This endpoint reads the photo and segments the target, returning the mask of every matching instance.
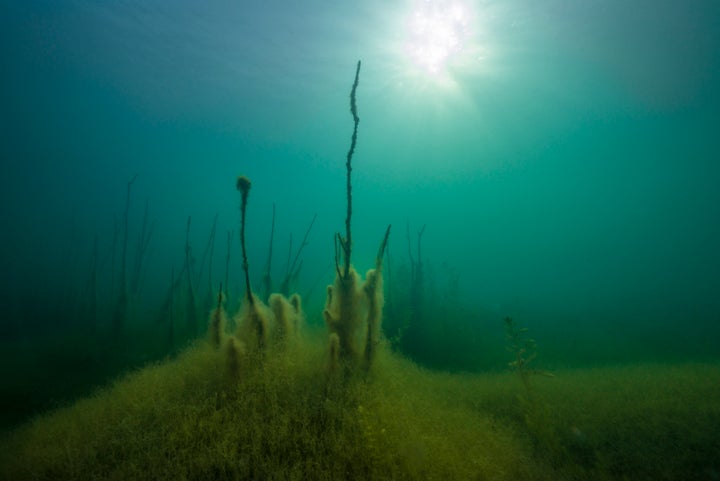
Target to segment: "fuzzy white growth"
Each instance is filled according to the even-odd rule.
[[[296,314],[293,306],[282,294],[274,293],[269,297],[269,305],[275,319],[275,337],[279,346],[284,347],[290,339],[292,339],[295,333],[295,323]]]
[[[245,344],[250,352],[262,352],[267,348],[273,316],[270,310],[258,297],[253,294],[253,299],[244,303],[240,313],[236,318],[238,329],[237,335]]]
[[[299,294],[295,293],[290,297],[289,301],[293,308],[295,316],[294,319],[294,331],[296,336],[298,335],[304,323],[305,319],[305,315],[303,311],[302,304],[302,300]]]
[[[367,332],[365,345],[364,358],[367,368],[369,368],[373,362],[377,351],[377,347],[380,341],[380,331],[382,320],[382,311],[384,303],[383,286],[383,278],[380,264],[376,269],[372,269],[368,271],[363,289],[368,303]]]
[[[225,345],[226,368],[228,377],[232,380],[237,380],[239,379],[242,366],[242,359],[245,354],[245,349],[241,341],[238,340],[234,337],[229,337]]]
[[[227,325],[228,321],[226,313],[224,309],[220,304],[210,313],[209,326],[209,339],[211,344],[215,349],[219,349],[222,343],[225,327]]]
[[[361,284],[360,277],[354,269],[350,268],[348,275],[343,277],[338,269],[333,286],[328,286],[326,307],[323,313],[330,334],[337,336],[339,343],[339,357],[347,368],[355,368],[361,360],[365,368],[369,370],[375,359],[381,335],[382,311],[384,303],[382,267],[384,254],[390,231],[389,225],[376,256],[375,267],[367,272],[365,282]],[[365,333],[358,342],[359,333]]]
[[[357,362],[361,349],[357,342],[358,333],[364,326],[366,307],[364,300],[364,293],[360,285],[360,279],[356,271],[352,267],[347,278],[336,276],[334,284],[328,287],[328,297],[323,315],[330,334],[336,334],[339,339],[339,357],[344,361]]]

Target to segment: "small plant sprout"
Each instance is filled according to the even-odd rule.
[[[528,398],[530,398],[532,391],[530,381],[530,375],[541,375],[549,377],[554,377],[548,372],[530,368],[530,364],[537,356],[537,342],[527,336],[528,328],[518,328],[511,317],[504,317],[506,336],[506,349],[513,355],[514,359],[508,363],[509,368],[517,373],[525,388]]]

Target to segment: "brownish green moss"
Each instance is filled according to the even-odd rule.
[[[720,413],[720,364],[649,365],[556,372],[555,379],[538,378],[533,391],[548,411],[530,415],[517,397],[524,389],[511,374],[461,375],[426,371],[380,347],[372,374],[337,386],[329,392],[326,380],[328,350],[325,333],[307,332],[291,351],[281,355],[267,355],[263,363],[243,363],[236,377],[228,376],[227,350],[234,348],[239,359],[252,359],[235,338],[226,341],[224,349],[216,350],[207,342],[198,342],[174,360],[151,365],[128,375],[91,397],[38,417],[0,440],[0,479],[452,479],[543,480],[602,479],[710,479],[718,468]],[[532,422],[544,424],[542,432],[531,428]]]

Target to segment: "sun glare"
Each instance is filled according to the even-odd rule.
[[[469,36],[469,13],[467,7],[456,0],[445,1],[439,0],[422,0],[414,6],[406,25],[406,53],[415,65],[431,75],[443,74],[447,66],[455,56],[461,53]]]

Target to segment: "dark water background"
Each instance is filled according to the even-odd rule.
[[[192,217],[190,240],[197,268],[217,213],[213,286],[222,281],[227,232],[235,230],[229,291],[237,298],[242,288],[237,234],[239,217],[235,177],[243,172],[252,179],[247,229],[251,274],[258,286],[267,254],[273,202],[276,206],[274,278],[284,275],[292,234],[294,252],[315,213],[296,289],[307,296],[308,323],[322,325],[323,286],[333,278],[333,234],[345,228],[345,158],[352,128],[348,97],[357,59],[363,59],[357,96],[360,123],[353,175],[354,263],[362,273],[370,267],[387,224],[392,224],[390,267],[398,290],[409,265],[408,236],[415,256],[418,231],[426,225],[422,240],[427,324],[452,324],[444,333],[460,342],[503,339],[502,318],[509,315],[532,329],[547,363],[574,364],[715,358],[720,354],[720,146],[720,3],[713,1],[470,1],[462,49],[438,74],[429,74],[405,55],[407,22],[414,5],[400,2],[160,1],[60,1],[3,2],[0,8],[0,162],[0,294],[2,338],[11,343],[49,332],[58,339],[78,325],[97,241],[98,330],[107,333],[117,288],[118,239],[128,182],[133,178],[129,223],[128,265],[132,267],[146,200],[154,229],[143,266],[141,312],[156,313],[169,287],[172,271],[183,268],[187,218]],[[447,349],[423,356],[424,343],[412,354],[432,364],[453,353],[453,339],[442,339]],[[476,371],[504,365],[502,361],[469,359],[454,367]],[[398,315],[385,321],[396,328],[403,322]]]

